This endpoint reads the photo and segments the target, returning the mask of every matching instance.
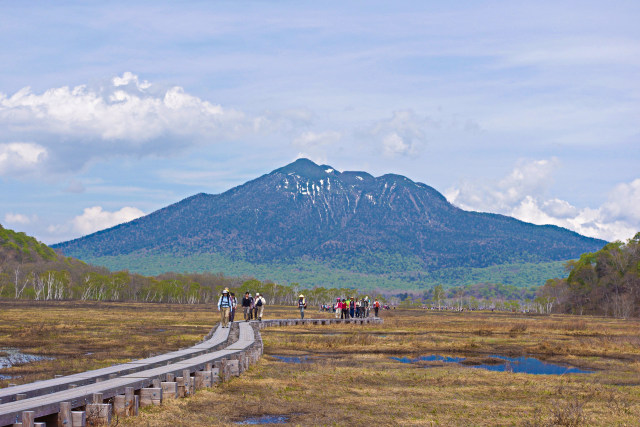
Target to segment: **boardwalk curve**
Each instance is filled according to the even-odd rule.
[[[136,416],[139,406],[158,405],[165,399],[189,396],[201,388],[210,387],[220,381],[227,381],[230,377],[239,375],[259,360],[264,350],[259,329],[299,325],[363,324],[383,323],[381,318],[357,318],[353,319],[282,319],[232,323],[230,328],[214,327],[204,340],[189,348],[109,367],[37,382],[0,389],[0,426],[44,427],[49,426],[82,427],[88,425],[109,424],[114,416]]]

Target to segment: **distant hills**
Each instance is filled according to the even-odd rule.
[[[39,263],[57,260],[58,257],[55,251],[46,245],[29,236],[22,232],[16,232],[10,229],[5,229],[0,224],[0,261],[1,259],[0,267],[5,264],[12,263],[24,264],[25,263]]]
[[[126,268],[145,274],[158,274],[164,271],[220,271],[232,275],[254,275],[259,278],[313,285],[339,286],[352,284],[361,288],[421,288],[435,283],[460,284],[486,281],[525,285],[543,284],[545,279],[562,275],[562,262],[601,248],[607,242],[583,236],[557,226],[538,226],[500,215],[465,211],[453,206],[435,189],[402,176],[391,174],[375,177],[365,172],[340,172],[327,165],[318,165],[307,159],[301,159],[221,194],[198,194],[133,221],[77,239],[52,246],[66,255],[114,269]]]

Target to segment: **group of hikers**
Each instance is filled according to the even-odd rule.
[[[245,321],[256,320],[262,320],[263,312],[266,301],[262,295],[257,291],[254,298],[249,292],[246,292],[241,301],[241,308],[242,306]],[[235,315],[238,303],[234,293],[225,288],[222,293],[218,301],[218,309],[221,315],[221,324],[223,328],[229,328],[229,323],[235,321]]]
[[[345,299],[336,298],[336,302],[332,308],[335,313],[335,317],[340,319],[361,318],[369,317],[371,308],[374,308],[374,316],[378,318],[380,303],[377,298],[372,304],[369,298],[370,297],[366,296],[364,298],[360,299],[353,297],[343,298]],[[307,307],[305,296],[301,294],[298,300],[298,307],[300,311],[301,318],[304,319],[304,311]]]
[[[378,318],[378,313],[380,304],[377,298],[372,304],[367,295],[361,299],[351,297],[344,299],[337,298],[335,303],[332,308],[335,312],[335,317],[344,319],[369,317],[370,309],[374,308],[374,316]],[[263,311],[267,300],[257,291],[255,297],[250,294],[250,292],[246,292],[243,297],[240,303],[243,311],[244,321],[258,320],[262,321]],[[235,320],[235,315],[238,305],[238,301],[234,293],[225,288],[220,295],[217,306],[221,316],[221,324],[223,328],[228,328],[230,323]],[[303,294],[300,294],[298,299],[297,306],[300,312],[301,319],[304,319],[304,312],[307,307],[307,303]]]

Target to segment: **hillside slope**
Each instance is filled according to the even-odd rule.
[[[582,253],[600,249],[606,242],[586,237],[556,226],[538,226],[500,215],[464,211],[452,205],[435,189],[402,176],[389,174],[376,178],[365,172],[340,172],[329,166],[320,166],[306,159],[300,160],[218,195],[198,194],[133,221],[74,240],[53,245],[68,255],[90,260],[169,255],[181,259],[200,254],[213,254],[235,262],[287,265],[314,263],[326,268],[381,275],[392,273],[432,274],[444,269],[483,268],[507,264],[546,263],[576,258]]]

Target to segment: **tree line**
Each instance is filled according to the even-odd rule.
[[[565,313],[584,314],[592,314],[626,318],[640,315],[640,232],[625,243],[618,241],[607,244],[600,250],[596,252],[583,254],[578,260],[566,262],[566,268],[569,272],[567,279],[556,279],[548,280],[538,292],[538,296],[554,306],[554,311]]]

